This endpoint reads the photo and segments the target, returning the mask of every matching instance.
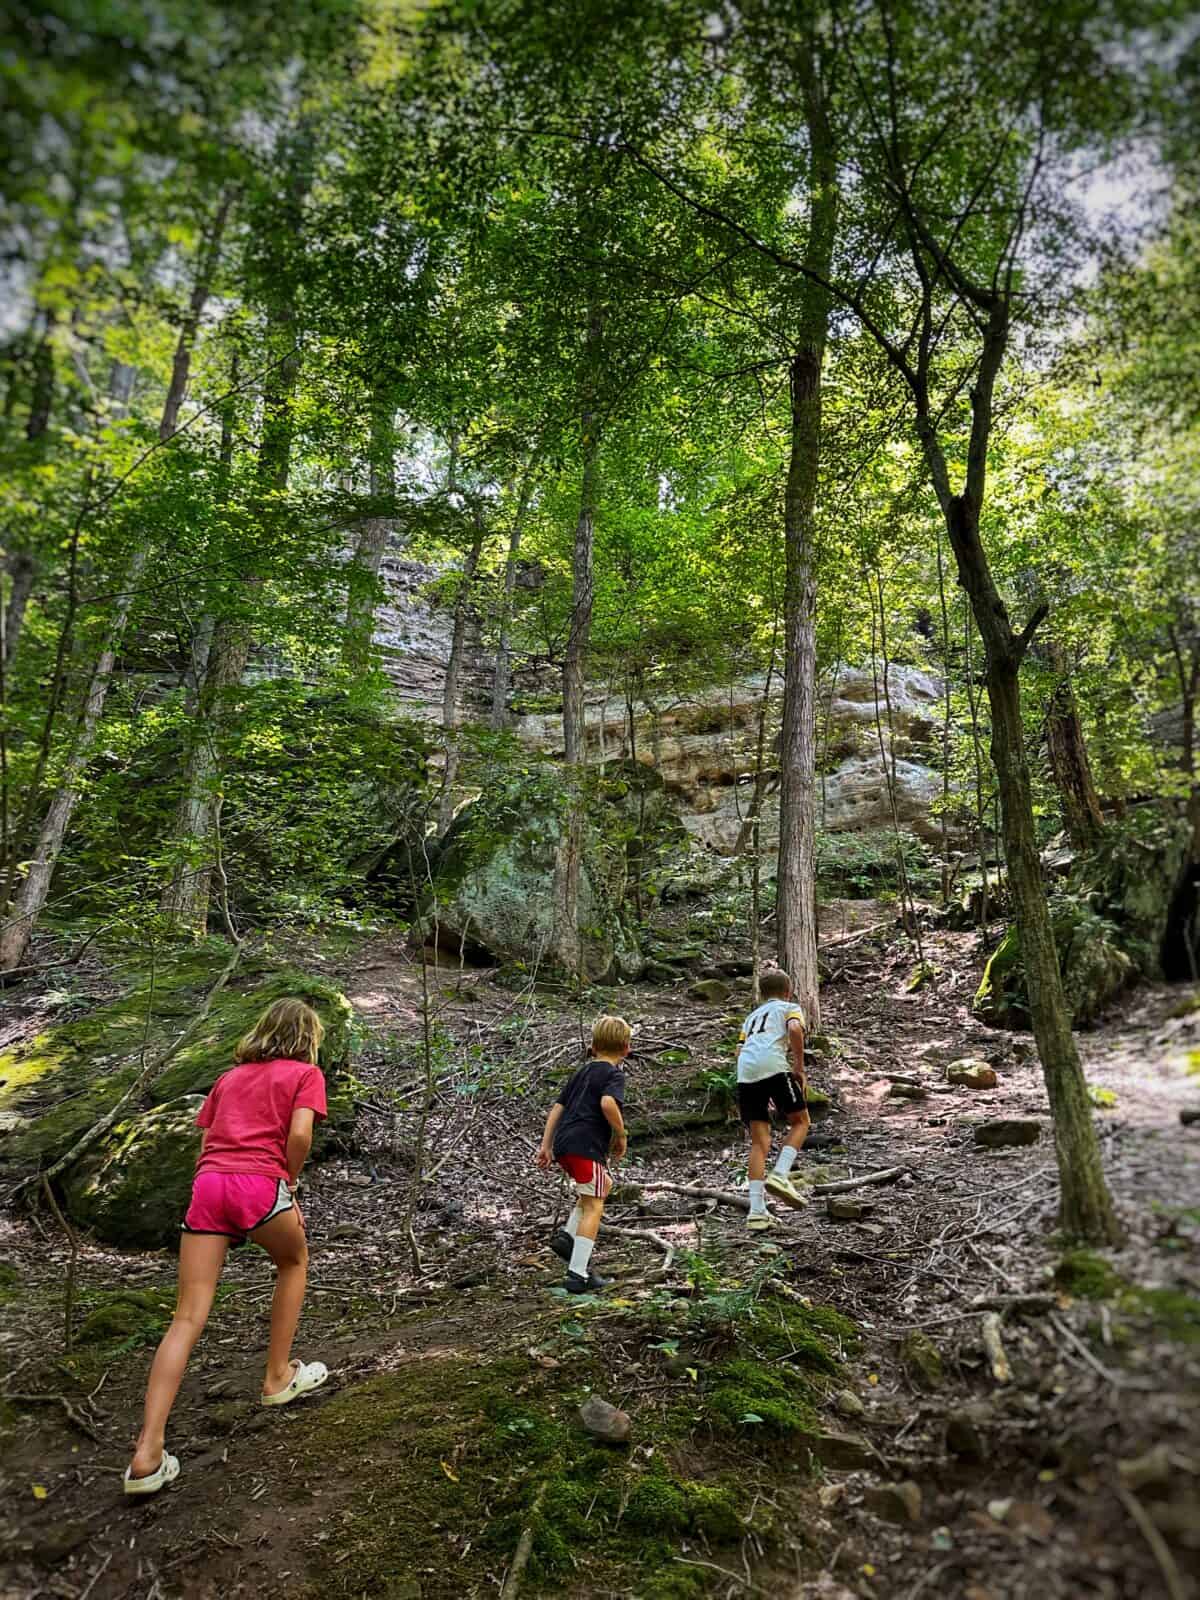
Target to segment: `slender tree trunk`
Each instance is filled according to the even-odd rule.
[[[478,503],[473,506],[473,540],[467,556],[455,601],[453,633],[444,684],[443,703],[443,730],[446,744],[445,763],[438,810],[437,833],[439,838],[444,836],[453,818],[454,794],[460,755],[457,735],[459,704],[459,686],[469,613],[485,535],[485,521]]]
[[[921,437],[927,453],[936,452],[932,465],[960,578],[970,600],[987,656],[987,686],[992,720],[991,751],[998,779],[1005,858],[1029,996],[1032,1024],[1053,1115],[1060,1182],[1060,1219],[1066,1234],[1099,1243],[1118,1243],[1123,1236],[1107,1189],[1087,1089],[1069,1019],[1037,845],[1029,771],[1026,759],[1018,674],[1038,613],[1024,635],[1016,636],[995,585],[979,533],[979,506],[967,494],[950,495],[944,459],[926,424]],[[976,394],[975,407],[987,403],[985,395]]]
[[[262,578],[250,575],[245,581],[243,606],[214,620],[204,676],[184,767],[182,791],[170,839],[180,856],[160,899],[160,909],[172,925],[202,932],[207,924],[220,804],[219,736],[232,693],[240,685],[253,645],[253,629],[249,619],[252,597],[261,588]],[[293,435],[292,406],[300,365],[290,305],[277,312],[267,344],[284,346],[288,353],[273,369],[263,400],[263,415],[256,479],[258,501],[287,490]]]
[[[943,708],[941,743],[942,771],[942,808],[940,820],[941,846],[941,896],[943,906],[949,906],[952,878],[949,855],[950,765],[951,735],[951,642],[949,612],[946,594],[943,546],[944,529],[939,526],[937,536],[937,570],[939,601],[942,629]]]
[[[491,722],[492,730],[500,731],[507,721],[507,704],[511,679],[511,655],[510,636],[519,552],[534,483],[536,463],[536,453],[526,466],[511,532],[506,558],[493,683]]]
[[[566,823],[555,870],[556,940],[557,956],[562,965],[577,978],[585,977],[578,911],[583,842],[585,796],[583,792],[586,761],[585,707],[585,676],[594,598],[594,533],[598,487],[599,434],[593,394],[599,365],[604,317],[595,302],[590,307],[583,356],[581,426],[582,466],[579,509],[574,536],[572,571],[572,601],[563,671],[563,719],[565,776],[568,790]]]
[[[15,549],[7,555],[4,566],[8,580],[4,621],[3,659],[6,670],[12,666],[26,611],[37,578],[38,564],[31,552]],[[32,366],[32,382],[29,411],[24,432],[27,444],[36,444],[47,434],[53,403],[54,381],[53,335],[56,323],[53,317],[48,316],[34,351]]]
[[[1058,679],[1048,707],[1046,723],[1047,744],[1052,768],[1061,799],[1064,825],[1069,838],[1076,850],[1087,851],[1094,847],[1103,829],[1103,820],[1065,652],[1057,642],[1046,640],[1041,647],[1044,657]]]
[[[21,964],[32,933],[48,897],[53,872],[66,837],[92,753],[118,653],[133,606],[140,581],[151,554],[151,545],[144,543],[135,549],[127,564],[100,652],[91,676],[73,746],[47,810],[27,873],[5,922],[0,927],[0,971],[9,972]],[[190,303],[189,313],[180,330],[171,380],[160,417],[159,440],[164,442],[173,436],[188,377],[193,342],[220,252],[220,227],[211,234]],[[226,202],[218,217],[221,227],[228,208]]]
[[[375,621],[375,589],[389,537],[395,525],[394,516],[374,514],[364,521],[348,575],[348,593],[343,655],[344,664],[353,670],[362,670],[369,664]],[[375,395],[372,408],[369,450],[369,492],[373,502],[393,501],[395,493],[395,403],[391,390],[381,386]]]
[[[799,338],[790,373],[791,450],[785,500],[785,647],[777,907],[779,961],[790,975],[811,1032],[819,1028],[816,902],[816,704],[817,700],[815,515],[821,450],[822,372],[829,307],[828,295],[819,285],[829,280],[837,221],[836,156],[822,91],[810,66],[804,88],[810,146],[809,187],[811,210],[805,256]]]

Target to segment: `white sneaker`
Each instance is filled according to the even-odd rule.
[[[765,1180],[766,1188],[769,1192],[781,1199],[788,1205],[799,1208],[806,1206],[809,1202],[809,1197],[795,1185],[790,1177],[773,1172]]]
[[[752,1211],[748,1214],[746,1225],[749,1230],[762,1231],[773,1227],[775,1220],[771,1214],[765,1211],[759,1212]]]

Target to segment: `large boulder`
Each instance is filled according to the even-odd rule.
[[[125,1247],[154,1249],[176,1243],[188,1202],[201,1137],[194,1118],[203,1101],[201,1095],[189,1095],[116,1124],[67,1174],[63,1192],[69,1215],[110,1243]]]
[[[287,995],[302,998],[317,1009],[328,1029],[320,1054],[329,1092],[330,1119],[320,1127],[317,1149],[350,1133],[357,1085],[347,1069],[352,1044],[353,1010],[345,996],[325,979],[252,956],[215,999],[203,1023],[145,1090],[122,1108],[119,1119],[63,1177],[67,1213],[112,1243],[162,1245],[176,1240],[199,1144],[194,1112],[217,1077],[233,1063],[234,1046],[268,1004]],[[210,941],[160,961],[153,977],[135,968],[119,973],[126,987],[112,999],[73,1015],[65,1011],[60,1022],[0,1055],[0,1161],[19,1173],[50,1165],[118,1104],[137,1079],[144,1063],[170,1046],[203,1003],[230,954],[227,946]]]
[[[475,962],[521,963],[527,970],[565,970],[573,967],[569,933],[562,924],[555,899],[555,877],[567,845],[567,798],[555,775],[547,769],[493,790],[461,810],[431,861],[432,885],[422,903],[416,929],[426,940]],[[613,805],[593,804],[585,821],[579,876],[578,917],[585,979],[596,981],[638,978],[644,965],[635,937],[622,911],[628,875],[627,833],[616,825]]]
[[[1100,910],[1113,929],[1113,939],[1147,977],[1177,979],[1193,976],[1190,950],[1200,949],[1200,864],[1193,859],[1193,826],[1183,809],[1146,807],[1130,814],[1123,822],[1110,824],[1093,852],[1073,861],[1069,881],[1072,894]]]
[[[1137,975],[1133,960],[1114,942],[1115,932],[1111,925],[1077,902],[1065,901],[1052,907],[1054,934],[1065,996],[1074,1026],[1093,1024]],[[1029,999],[1017,928],[1012,924],[989,959],[973,1003],[974,1014],[990,1026],[1018,1029],[1030,1027]]]

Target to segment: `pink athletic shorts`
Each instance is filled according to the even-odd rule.
[[[182,1227],[184,1232],[225,1235],[239,1241],[275,1217],[293,1208],[294,1202],[286,1181],[258,1174],[241,1174],[207,1171],[195,1176],[191,1201]]]

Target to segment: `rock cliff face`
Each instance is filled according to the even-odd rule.
[[[638,709],[632,734],[638,761],[656,769],[695,844],[725,855],[736,850],[751,798],[757,730],[764,678],[752,678]],[[888,713],[882,682],[869,670],[844,666],[822,692],[819,736],[821,826],[829,832],[864,832],[892,827],[892,815],[879,744],[879,726],[887,745]],[[392,547],[380,573],[388,596],[377,612],[376,639],[402,715],[439,722],[453,623],[449,610],[432,603],[422,592],[438,572]],[[892,666],[887,682],[895,741],[896,804],[901,824],[931,842],[940,837],[940,824],[930,808],[941,793],[941,777],[929,764],[941,715],[941,683],[916,667]],[[589,759],[602,764],[631,758],[631,738],[624,701],[595,694],[585,711]],[[488,714],[492,664],[475,627],[469,630],[462,677],[461,712],[467,720]],[[777,842],[778,812],[776,760],[779,708],[777,681],[768,726],[768,796],[760,831],[764,849]],[[563,749],[561,715],[556,712],[516,717],[514,731],[532,747],[560,757]]]
[[[764,681],[761,675],[637,713],[634,730],[638,761],[655,766],[696,844],[726,855],[736,850],[752,796],[755,746]],[[887,709],[882,687],[869,671],[844,666],[823,696],[819,743],[821,767],[821,825],[829,832],[863,832],[892,827],[892,814],[878,738],[881,725],[887,747]],[[940,711],[941,683],[917,668],[895,666],[888,678],[896,752],[896,804],[901,824],[929,841],[940,838],[940,824],[929,809],[941,792],[941,776],[928,764]],[[587,707],[588,753],[596,762],[630,757],[630,732],[623,702],[596,698]],[[768,736],[768,795],[760,830],[764,848],[778,842],[777,744],[779,701],[773,694]],[[561,717],[550,714],[522,717],[514,724],[520,737],[552,754],[562,753]]]

